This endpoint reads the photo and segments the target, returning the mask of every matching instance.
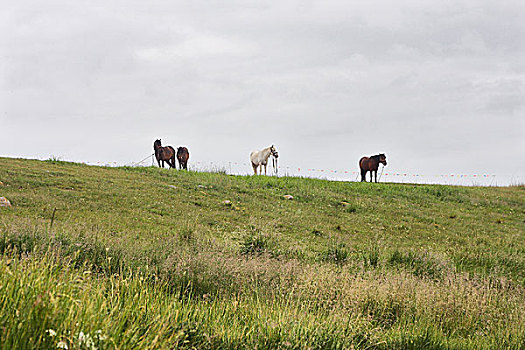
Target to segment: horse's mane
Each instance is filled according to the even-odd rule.
[[[378,154],[376,155],[368,157],[371,159],[377,159],[381,156]]]

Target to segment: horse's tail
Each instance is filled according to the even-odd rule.
[[[366,174],[369,169],[365,168],[365,167],[363,164],[364,161],[368,160],[368,157],[364,156],[359,161],[359,165],[361,176],[361,182],[366,181],[366,177],[365,179]]]
[[[369,157],[362,157],[359,161],[359,165],[360,169],[363,169],[363,165],[362,164],[363,160],[367,159]]]
[[[170,159],[172,168],[176,168],[176,162],[175,160],[176,154],[175,150],[172,146],[168,146],[171,151],[171,154],[172,152]]]

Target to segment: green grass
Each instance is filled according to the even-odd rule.
[[[53,348],[65,344],[71,349],[185,348],[382,349],[525,349],[525,187],[459,187],[432,185],[345,183],[311,179],[229,176],[222,173],[200,173],[153,168],[116,168],[94,167],[52,159],[45,161],[0,158],[0,195],[9,198],[13,207],[0,209],[0,349]],[[283,199],[284,194],[293,194],[294,200]]]

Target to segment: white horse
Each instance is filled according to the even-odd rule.
[[[259,174],[263,173],[262,172],[262,168],[264,165],[264,171],[266,176],[268,159],[272,154],[277,160],[278,156],[278,153],[273,144],[272,146],[259,151],[255,151],[251,152],[250,156],[250,160],[254,171],[254,174],[257,175],[257,170],[260,165],[260,169]],[[274,165],[275,167],[275,162]]]

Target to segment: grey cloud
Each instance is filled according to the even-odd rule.
[[[396,155],[391,166],[410,168],[419,167],[432,173],[463,164],[455,156],[460,154],[478,168],[492,170],[492,155],[517,150],[524,156],[523,126],[525,25],[522,20],[525,13],[522,2],[460,1],[448,3],[406,0],[393,4],[375,1],[283,1],[279,2],[211,1],[180,2],[160,1],[71,2],[56,0],[43,2],[25,1],[9,4],[1,17],[0,29],[11,34],[0,41],[2,78],[0,122],[9,131],[3,155],[44,157],[61,152],[68,145],[66,157],[76,160],[127,161],[150,151],[153,138],[189,145],[196,159],[242,161],[250,150],[273,142],[280,146],[282,158],[299,165],[315,160],[327,168],[343,158],[352,164],[359,155],[382,151]],[[23,146],[10,147],[18,137],[24,140]],[[512,171],[525,172],[524,166],[512,164]],[[112,155],[102,150],[119,148]],[[417,159],[433,158],[429,164]],[[128,153],[121,150],[124,142]]]

